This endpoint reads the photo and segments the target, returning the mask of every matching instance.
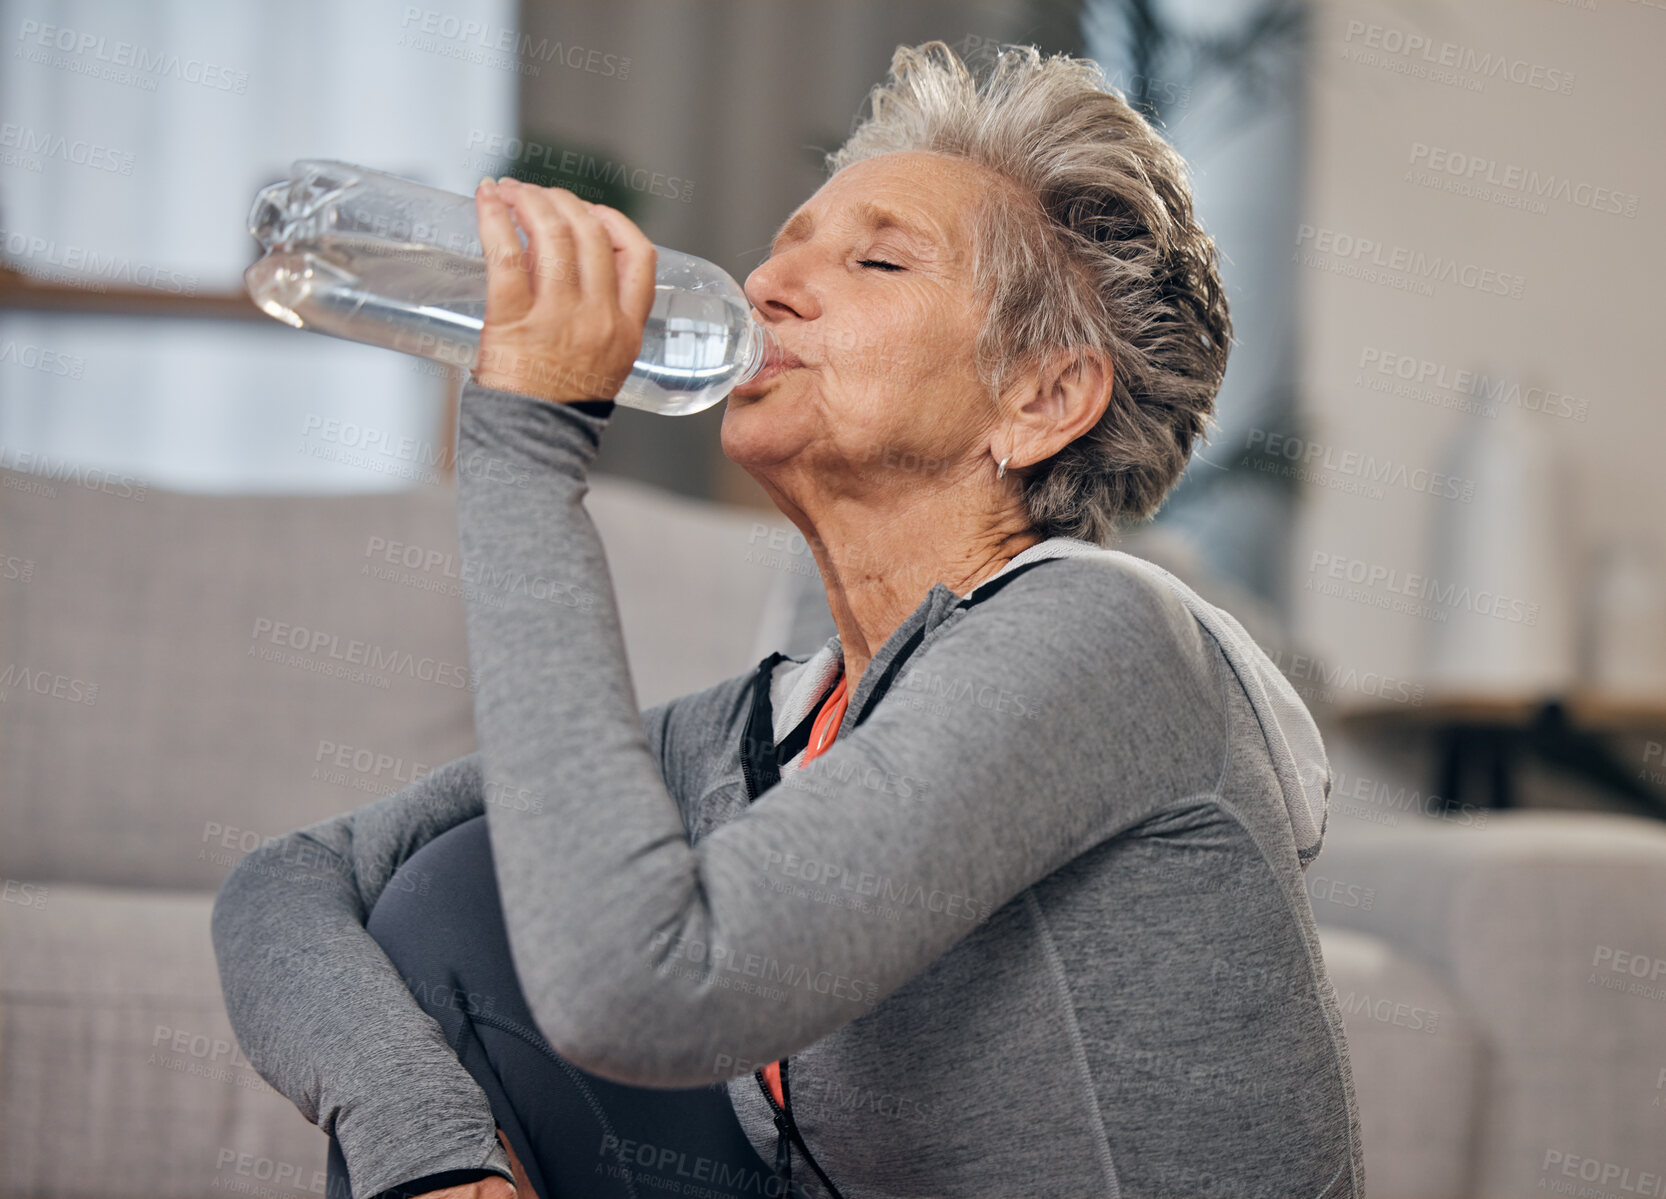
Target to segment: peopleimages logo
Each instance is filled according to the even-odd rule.
[[[839,863],[806,858],[792,852],[770,850],[765,853],[765,873],[775,872],[821,887],[831,886],[863,896],[875,898],[899,908],[912,905],[931,912],[961,918],[974,923],[987,923],[992,913],[990,904],[969,894],[934,888],[928,892],[918,883],[910,883],[868,871],[854,871]]]
[[[1452,368],[1447,364],[1381,347],[1365,346],[1361,351],[1355,384],[1372,390],[1406,394],[1421,401],[1493,417],[1505,406],[1515,406],[1523,410],[1583,422],[1588,414],[1589,400],[1537,386],[1523,387],[1519,381],[1466,369]]]
[[[1514,623],[1536,626],[1541,605],[1501,595],[1488,589],[1478,589],[1428,576],[1324,551],[1313,552],[1304,590],[1351,599],[1378,607],[1445,620],[1446,613],[1436,608],[1431,612],[1419,601],[1426,601]],[[1362,589],[1379,587],[1403,599],[1374,595]],[[1347,588],[1328,580],[1344,581],[1357,586]],[[1328,579],[1313,577],[1322,570]],[[1416,607],[1404,606],[1410,600]]]
[[[1268,653],[1275,666],[1302,692],[1301,682],[1319,683],[1327,695],[1331,689],[1345,690],[1394,702],[1417,706],[1423,703],[1425,696],[1425,684],[1412,682],[1375,671],[1360,671],[1353,667],[1331,666],[1315,656],[1289,652],[1275,646]]]
[[[420,49],[433,50],[435,39],[484,53],[496,53],[521,59],[532,59],[530,74],[537,74],[537,65],[555,62],[572,69],[623,80],[630,76],[632,60],[628,57],[542,37],[534,41],[530,35],[511,27],[493,26],[486,22],[408,5],[403,11],[401,23],[403,44],[413,45]],[[427,35],[427,45],[417,39],[419,35]]]
[[[1485,826],[1487,817],[1485,810],[1465,802],[1454,803],[1433,792],[1425,792],[1416,787],[1363,776],[1352,776],[1340,769],[1335,772],[1329,798],[1332,807],[1371,819],[1378,813],[1387,819],[1374,819],[1376,823],[1397,824],[1399,813],[1414,813],[1421,817],[1436,818],[1479,829]],[[1347,802],[1356,801],[1369,806],[1371,810]]]
[[[678,935],[674,939],[669,932],[659,931],[651,939],[649,948],[657,960],[656,968],[665,969],[671,958],[678,958],[696,966],[710,966],[710,970],[731,972],[761,980],[763,984],[784,987],[799,987],[818,994],[829,994],[863,1004],[872,1004],[878,997],[878,984],[825,970],[813,970],[801,964],[785,962],[772,956],[739,951],[724,944]]]
[[[17,449],[0,445],[0,468],[30,476],[26,479],[6,479],[6,485],[15,486],[24,483],[34,483],[44,486],[48,498],[56,494],[56,489],[44,485],[52,483],[70,483],[107,494],[142,502],[151,483],[136,477],[51,457],[38,451]]]
[[[1304,223],[1298,226],[1294,255],[1298,264],[1343,274],[1356,275],[1370,282],[1395,283],[1394,277],[1377,275],[1378,270],[1406,277],[1402,283],[1411,284],[1420,294],[1431,295],[1430,282],[1447,283],[1473,290],[1521,299],[1525,283],[1525,277],[1440,255],[1432,255],[1403,246],[1388,246],[1375,239]]]
[[[0,364],[17,366],[22,368],[79,380],[85,372],[86,362],[85,356],[57,351],[33,344],[20,344],[13,339],[0,344]]]
[[[318,742],[311,779],[371,791],[383,790],[377,784],[388,783],[403,786],[416,782],[433,771],[433,766],[412,760],[408,764],[403,757],[323,739]]]
[[[148,74],[171,76],[179,80],[241,95],[246,92],[249,74],[193,58],[182,58],[179,54],[152,50],[132,42],[121,41],[109,42],[104,36],[26,19],[21,24],[17,39],[21,44],[14,56],[47,65],[64,67],[77,73],[102,74],[99,70],[87,71],[84,64],[55,58],[44,52],[53,50],[80,58],[90,57],[93,63],[117,67],[132,67]],[[154,79],[148,81],[150,90],[154,90]]]
[[[146,263],[135,263],[126,254],[105,254],[76,245],[60,245],[56,240],[0,228],[0,249],[13,260],[13,266],[26,261],[33,269],[29,273],[81,284],[92,278],[104,283],[114,282],[192,296],[197,295],[198,281],[195,274],[178,272]],[[39,269],[37,263],[44,263],[47,269]]]
[[[1402,70],[1408,65],[1417,68],[1404,73],[1421,75],[1442,67],[1456,73],[1507,82],[1571,96],[1575,80],[1574,73],[1490,50],[1486,51],[1451,41],[1437,41],[1425,35],[1350,18],[1345,28],[1345,58],[1388,67],[1390,55]]]
[[[257,616],[251,634],[250,656],[267,657],[257,651],[262,641],[279,650],[287,649],[316,657],[321,655],[332,664],[343,664],[391,674],[402,674],[414,679],[473,691],[476,685],[465,665],[448,663],[434,658],[386,648],[360,639],[343,639],[336,634]],[[385,681],[376,684],[385,688]]]
[[[14,688],[27,692],[91,706],[97,702],[98,684],[65,675],[11,662],[0,669],[0,701],[4,701]]]
[[[1621,1199],[1622,1195],[1659,1199],[1666,1194],[1666,1175],[1657,1171],[1637,1170],[1630,1166],[1565,1152],[1557,1149],[1547,1149],[1540,1175],[1557,1175],[1591,1185],[1579,1186],[1556,1177],[1541,1178],[1540,1189],[1549,1194],[1576,1196],[1593,1196],[1597,1199]]]
[[[1369,993],[1351,991],[1345,996],[1336,996],[1339,1009],[1344,1015],[1362,1014],[1378,1022],[1405,1028],[1412,1031],[1438,1032],[1439,1011],[1384,997],[1373,998]]]
[[[1496,159],[1414,141],[1411,145],[1407,181],[1418,182],[1415,169],[1422,169],[1445,185],[1460,183],[1472,189],[1477,199],[1497,199],[1485,189],[1497,189],[1505,194],[1542,202],[1533,210],[1544,212],[1543,199],[1553,199],[1595,211],[1635,218],[1640,200],[1639,195],[1510,163],[1502,163]]]
[[[521,597],[588,611],[597,603],[596,595],[575,583],[500,568],[476,558],[461,557],[445,551],[429,549],[372,535],[368,541],[360,574],[434,593],[461,596],[466,600],[504,608],[512,598]]]
[[[414,474],[419,477],[436,478],[434,472],[424,472],[421,468],[438,467],[471,478],[483,478],[525,488],[530,480],[530,470],[517,470],[512,464],[480,451],[459,453],[455,447],[439,447],[432,443],[381,429],[310,413],[303,420],[301,452],[317,458],[399,474]],[[401,464],[408,464],[409,469],[399,469]]]
[[[0,148],[15,150],[19,155],[52,158],[71,164],[123,175],[132,175],[134,164],[133,154],[81,139],[71,140],[60,134],[44,133],[26,126],[5,122],[0,124]]]
[[[1264,469],[1268,458],[1282,458],[1298,465],[1293,476],[1325,485],[1333,483],[1318,474],[1317,468],[1364,483],[1389,485],[1441,498],[1451,498],[1467,503],[1474,499],[1475,481],[1363,453],[1254,427],[1246,437],[1246,454],[1239,464]],[[1374,498],[1383,497],[1380,488],[1366,491]]]
[[[1649,766],[1651,759],[1659,759],[1662,763],[1666,763],[1666,743],[1651,740],[1646,743],[1642,757],[1643,765],[1640,769],[1638,779],[1658,783],[1666,783],[1666,770],[1651,770]]]
[[[518,166],[531,166],[559,175],[564,180],[597,181],[684,202],[692,200],[694,183],[679,176],[637,168],[570,149],[564,150],[535,141],[476,129],[469,132],[465,149],[480,151],[494,159],[506,159]]]

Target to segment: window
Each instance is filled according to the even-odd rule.
[[[514,131],[518,75],[486,57],[466,54],[471,39],[449,36],[453,19],[490,30],[514,26],[511,0],[448,0],[441,14],[386,0],[350,4],[223,5],[209,0],[159,0],[139,6],[113,0],[67,6],[36,0],[0,0],[0,23],[11,51],[0,89],[0,303],[0,466],[51,474],[90,467],[185,491],[379,491],[444,478],[458,376],[432,363],[289,328],[254,310],[242,289],[242,273],[259,249],[245,227],[254,193],[302,157],[344,158],[468,194],[482,173],[471,147],[485,135]]]

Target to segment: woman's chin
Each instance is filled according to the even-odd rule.
[[[790,430],[791,414],[802,410],[774,405],[767,402],[778,390],[772,389],[755,397],[730,397],[726,404],[720,428],[720,446],[725,456],[743,468],[766,467],[791,458],[804,443],[803,432]]]

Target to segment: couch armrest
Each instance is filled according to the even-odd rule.
[[[1483,1080],[1475,1192],[1478,1196],[1558,1193],[1559,1183],[1578,1188],[1594,1172],[1614,1187],[1620,1177],[1666,1176],[1666,956],[1666,825],[1631,816],[1561,811],[1503,811],[1478,828],[1423,821],[1362,836],[1330,839],[1308,875],[1318,921],[1379,936],[1433,972],[1480,1021],[1492,1056]],[[1323,902],[1340,894],[1357,902]]]

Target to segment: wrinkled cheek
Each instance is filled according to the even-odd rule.
[[[860,429],[875,430],[895,423],[895,412],[901,398],[909,394],[908,381],[895,373],[862,361],[853,361],[819,380],[826,404],[839,422],[852,430]]]
[[[841,372],[848,380],[860,380],[864,385],[880,385],[905,390],[919,379],[924,370],[918,347],[901,342],[875,340],[853,351],[841,364]]]

